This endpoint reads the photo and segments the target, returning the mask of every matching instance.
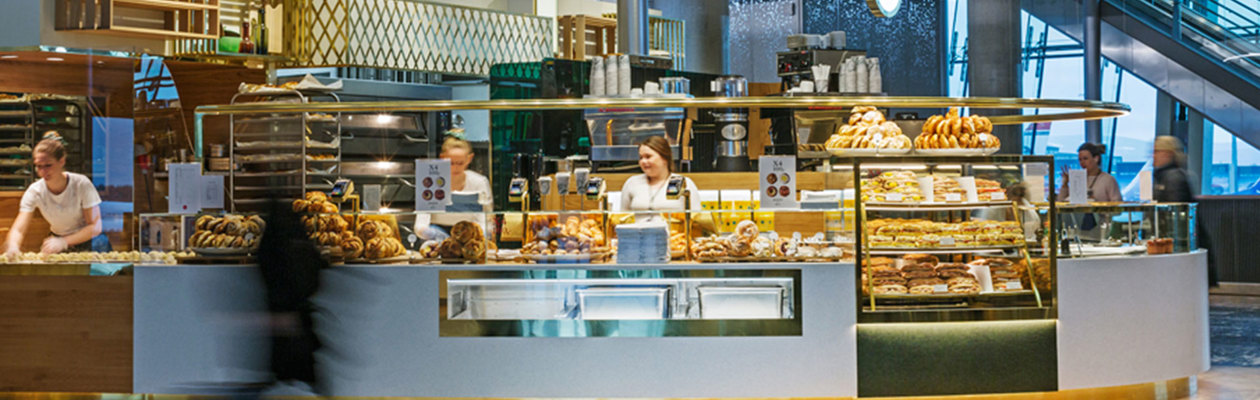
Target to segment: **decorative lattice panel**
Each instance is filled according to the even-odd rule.
[[[540,60],[553,54],[551,19],[478,9],[405,0],[288,0],[286,4],[285,38],[296,66],[309,67],[334,66],[351,66],[424,71],[466,75],[487,75],[493,64]]]

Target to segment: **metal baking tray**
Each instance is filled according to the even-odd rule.
[[[576,289],[581,319],[592,320],[646,320],[669,319],[669,303],[670,287],[589,287]]]
[[[700,319],[784,319],[783,306],[785,294],[785,288],[778,286],[702,286],[698,288],[700,303]]]

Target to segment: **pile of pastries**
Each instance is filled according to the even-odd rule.
[[[193,252],[173,252],[151,251],[147,252],[133,251],[125,252],[76,252],[49,254],[45,254],[33,252],[28,252],[13,256],[0,254],[0,262],[9,263],[35,263],[58,262],[85,263],[101,262],[120,263],[150,263],[173,264],[177,263],[176,257],[193,257]]]
[[[1023,287],[1031,289],[1033,282],[1039,290],[1051,290],[1053,287],[1053,278],[1051,272],[1049,258],[1031,258],[1032,266],[1031,274],[1029,274],[1027,261],[1023,260],[1019,260],[1013,267],[1015,271],[1019,274]],[[1030,275],[1035,278],[1035,282],[1029,280]]]
[[[244,216],[236,214],[227,214],[222,216],[202,215],[196,219],[194,233],[187,239],[188,246],[194,248],[247,249],[255,248],[260,242],[261,237],[266,225],[262,218],[256,215]]]
[[[911,171],[896,170],[884,172],[873,178],[862,181],[862,202],[875,202],[898,203],[902,202],[913,203],[922,201],[924,197],[919,187],[916,174]]]
[[[677,232],[670,235],[669,240],[669,251],[673,254],[685,255],[687,248],[686,232]]]
[[[865,294],[916,294],[923,295],[948,293],[953,294],[975,294],[981,292],[981,286],[977,278],[971,273],[968,265],[960,263],[942,263],[936,256],[925,254],[906,254],[899,260],[886,257],[874,257],[863,262],[862,286]]]
[[[1000,246],[1021,245],[1024,239],[1023,231],[1019,224],[1013,221],[990,221],[976,220],[953,223],[948,223],[914,219],[875,219],[865,223],[869,246],[877,248],[916,248]]]
[[[350,228],[352,217],[339,215],[339,209],[337,205],[330,202],[326,194],[316,191],[305,193],[304,199],[293,200],[292,209],[297,212],[312,213],[301,217],[305,231],[310,239],[318,245],[326,247],[336,247],[341,245],[343,237]]]
[[[722,236],[713,235],[705,237],[698,237],[693,240],[692,248],[695,257],[702,260],[726,257],[738,258],[747,257],[761,259],[777,258],[838,260],[852,255],[841,247],[826,243],[820,233],[811,238],[781,237],[774,233],[762,234],[756,223],[751,220],[744,220],[738,224],[733,234]]]
[[[559,223],[559,215],[531,215],[529,226],[533,238],[522,246],[522,254],[537,255],[587,254],[605,249],[606,237],[598,219],[570,216],[565,219],[563,224]]]
[[[826,149],[909,149],[913,146],[911,141],[895,123],[886,120],[884,114],[872,106],[857,106],[852,109],[852,113],[847,124],[839,126],[830,138],[823,144]]]
[[[398,238],[389,222],[376,219],[362,219],[353,232],[344,233],[341,244],[342,249],[347,258],[363,258],[371,260],[377,260],[402,256],[406,254],[406,249]]]
[[[918,149],[994,149],[1000,147],[1000,140],[992,134],[993,126],[992,122],[986,117],[976,115],[960,116],[958,108],[951,107],[946,115],[934,115],[928,118],[923,126],[922,132],[914,141],[914,147]]]
[[[428,241],[420,246],[419,255],[424,258],[461,260],[465,262],[484,263],[487,255],[487,250],[493,247],[493,243],[486,241],[483,229],[479,224],[469,221],[460,221],[451,228],[450,237],[440,241],[434,240]]]

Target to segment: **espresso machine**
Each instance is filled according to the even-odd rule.
[[[749,112],[747,108],[726,108],[711,110],[718,135],[716,146],[716,170],[721,171],[746,171],[750,170],[748,151]],[[746,78],[738,75],[725,75],[712,81],[711,88],[715,97],[744,97],[748,95]]]

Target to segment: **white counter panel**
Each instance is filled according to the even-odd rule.
[[[1059,390],[1126,385],[1193,376],[1210,368],[1206,251],[1186,254],[1058,260],[1059,315],[1058,340]]]
[[[449,268],[394,266],[332,268],[325,273],[317,303],[328,312],[317,316],[317,327],[327,348],[319,357],[335,395],[358,396],[522,397],[838,397],[857,396],[854,276],[852,264],[760,264],[761,269],[801,269],[802,337],[543,338],[493,337],[486,338],[438,337],[438,271]],[[229,282],[249,278],[249,268],[180,266],[136,268],[136,393],[188,393],[188,384],[213,379],[244,380],[251,375],[225,366],[224,361],[240,361],[241,353],[258,349],[258,339],[239,324],[216,324],[217,309],[243,309],[251,298],[261,301],[256,282],[237,286]],[[720,264],[670,266],[666,269],[722,269]],[[173,296],[192,297],[182,301],[167,301]],[[738,268],[756,268],[756,264],[740,264]]]

